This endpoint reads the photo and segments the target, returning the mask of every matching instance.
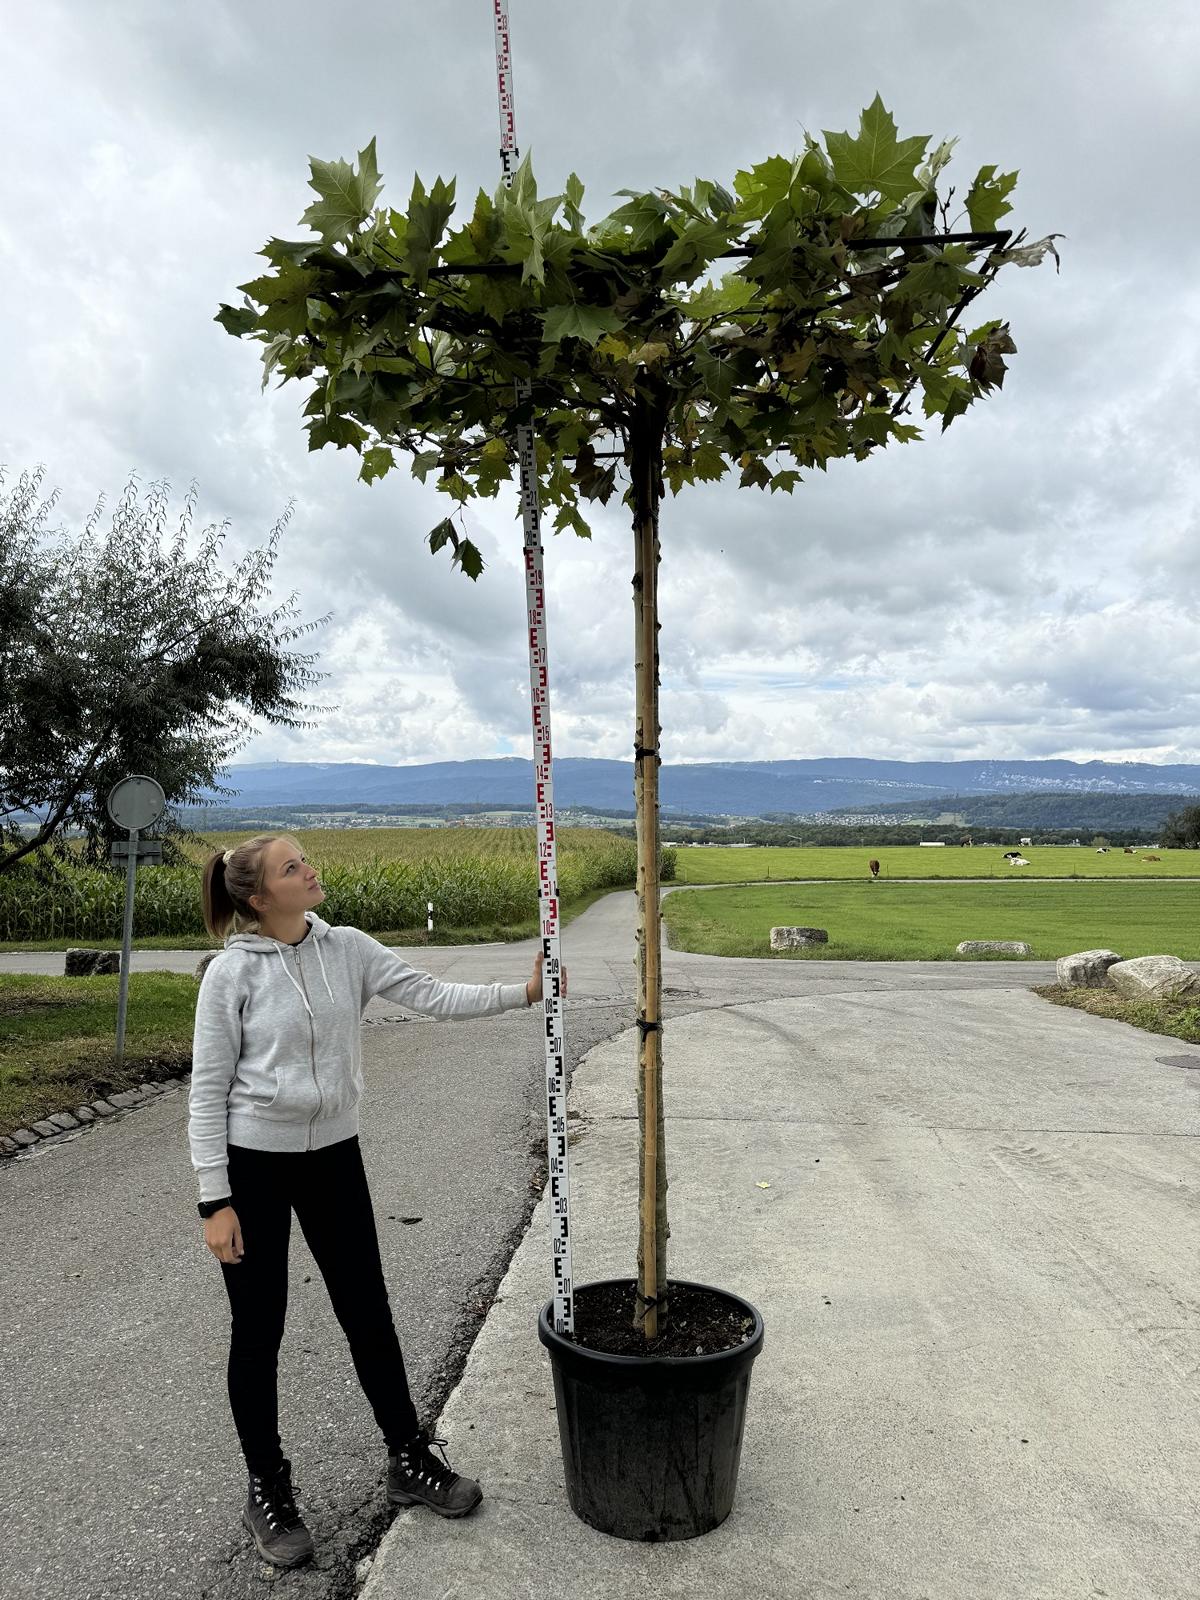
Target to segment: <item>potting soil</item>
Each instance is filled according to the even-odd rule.
[[[680,1357],[711,1354],[738,1347],[750,1336],[755,1324],[742,1308],[715,1289],[670,1284],[668,1314],[655,1340],[647,1341],[640,1327],[634,1325],[636,1282],[579,1286],[575,1296],[575,1329],[572,1342],[590,1349],[618,1355]]]

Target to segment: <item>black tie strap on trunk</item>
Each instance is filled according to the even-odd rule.
[[[659,1296],[644,1296],[640,1291],[635,1289],[635,1297],[638,1321],[643,1321],[652,1309],[659,1309],[666,1311],[669,1299],[669,1290],[665,1288]]]
[[[639,1016],[636,1020],[642,1035],[643,1039],[651,1032],[662,1032],[662,1025],[661,1021],[649,1021]]]

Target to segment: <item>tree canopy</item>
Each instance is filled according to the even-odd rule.
[[[572,173],[561,194],[541,198],[528,156],[507,188],[477,195],[470,219],[454,229],[455,181],[415,179],[406,210],[377,205],[382,187],[373,139],[351,164],[312,160],[310,182],[318,197],[301,218],[317,237],[266,242],[267,272],[244,284],[241,306],[222,305],[216,319],[232,334],[262,343],[263,381],[305,379],[312,389],[304,409],[310,448],[350,448],[361,455],[360,477],[369,484],[392,470],[399,451],[459,509],[478,496],[493,497],[516,473],[515,428],[535,419],[540,496],[558,528],[590,536],[582,504],[608,501],[647,402],[661,418],[662,474],[672,491],[738,471],[742,485],[790,492],[805,471],[920,434],[903,416],[916,389],[924,414],[946,426],[1002,381],[1014,344],[1007,324],[994,319],[963,333],[957,316],[1007,262],[1032,266],[1054,251],[1054,235],[1031,244],[998,232],[1018,174],[982,166],[958,209],[938,189],[956,141],[900,137],[878,95],[853,134],[827,132],[792,158],[776,155],[736,174],[729,188],[706,178],[676,190],[620,191],[621,206],[590,226],[584,220],[582,182]],[[477,546],[446,516],[428,537],[474,579],[484,566]],[[519,379],[531,385],[524,400],[513,391]]]
[[[131,478],[103,535],[99,529],[103,499],[76,536],[49,527],[57,496],[40,499],[41,472],[6,485],[0,473],[0,872],[49,846],[50,858],[66,859],[63,829],[77,827],[85,832],[84,861],[107,864],[109,842],[127,835],[109,819],[104,802],[113,783],[133,772],[147,772],[162,785],[169,805],[198,801],[203,786],[229,796],[215,774],[254,731],[248,713],[291,728],[317,726],[297,714],[313,709],[294,698],[296,690],[328,675],[310,670],[315,657],[284,646],[329,619],[289,627],[295,595],[266,613],[255,603],[266,590],[288,512],[273,529],[265,548],[249,551],[230,576],[219,569],[225,526],[204,529],[197,551],[189,556],[196,492],[189,492],[173,532],[167,485],[151,484],[143,495]],[[184,860],[171,838],[186,833],[168,813],[162,826],[165,862]],[[36,812],[39,826],[27,834],[18,818]]]
[[[963,334],[959,316],[1006,263],[1034,265],[1054,250],[1053,235],[1032,245],[998,227],[1018,175],[981,167],[963,200],[966,230],[954,231],[953,190],[937,192],[955,142],[901,137],[878,95],[853,134],[827,132],[792,158],[775,155],[735,175],[730,188],[706,178],[678,190],[620,191],[617,210],[587,226],[582,182],[572,173],[561,194],[540,198],[529,157],[493,196],[479,192],[469,221],[454,230],[455,182],[415,180],[406,212],[376,205],[382,188],[373,138],[355,164],[312,160],[310,182],[318,197],[302,216],[317,238],[266,242],[267,272],[242,286],[245,301],[216,313],[227,332],[262,343],[263,379],[304,380],[309,446],[356,450],[365,482],[385,477],[405,452],[422,482],[432,473],[457,512],[520,474],[527,514],[533,498],[554,513],[554,527],[591,537],[582,505],[611,499],[623,463],[634,535],[635,789],[637,836],[640,1213],[635,1323],[651,1341],[667,1312],[665,1148],[662,1099],[657,566],[662,495],[738,471],[741,486],[791,492],[805,471],[920,436],[904,412],[919,387],[924,414],[947,425],[1002,382],[1014,344],[1007,324],[995,319]],[[448,515],[428,535],[474,580],[483,571],[482,555]],[[537,530],[526,516],[527,549]]]
[[[1193,805],[1171,814],[1166,819],[1159,834],[1159,842],[1165,848],[1200,848],[1200,805]]]

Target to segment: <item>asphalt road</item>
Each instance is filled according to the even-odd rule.
[[[274,1573],[257,1558],[239,1523],[246,1482],[224,1390],[228,1313],[218,1266],[203,1248],[186,1140],[186,1092],[181,1090],[0,1163],[0,1349],[0,1588],[5,1600],[217,1600],[258,1594]],[[432,1419],[452,1388],[540,1190],[543,1057],[538,1013],[435,1025],[376,1001],[364,1026],[365,1093],[361,1135],[393,1306],[419,1411]],[[335,1598],[354,1592],[356,1561],[375,1549],[392,1516],[381,1490],[386,1457],[319,1277],[297,1228],[293,1235],[289,1316],[280,1362],[281,1429],[303,1502],[322,1529],[317,1561],[283,1578],[290,1594]],[[881,990],[1024,988],[1052,977],[1052,963],[858,963],[735,960],[666,952],[664,1013],[675,1016],[776,997]],[[621,892],[598,903],[567,929],[562,945],[572,984],[566,1036],[570,1063],[630,1024],[634,985],[634,896]],[[522,979],[532,964],[531,944],[414,950],[413,964],[465,982]],[[193,968],[196,952],[138,953],[134,964]],[[0,957],[0,970],[31,970],[25,957]],[[39,958],[60,972],[60,955]]]

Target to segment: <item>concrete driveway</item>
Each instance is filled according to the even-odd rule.
[[[524,1597],[547,1589],[602,1600],[642,1600],[645,1595],[863,1600],[1063,1600],[1063,1596],[1194,1600],[1200,1586],[1200,1050],[1042,1002],[1028,992],[1029,967],[840,968],[804,962],[805,994],[755,996],[672,1017],[664,1033],[673,1274],[741,1291],[764,1311],[767,1344],[754,1369],[738,1499],[729,1520],[713,1534],[678,1545],[634,1545],[599,1534],[573,1517],[565,1498],[549,1363],[535,1336],[535,1314],[549,1293],[548,1218],[540,1205],[442,1419],[453,1457],[483,1477],[487,1499],[466,1525],[449,1527],[416,1510],[399,1514],[371,1568],[364,1599]],[[632,1273],[637,1245],[635,1029],[594,1048],[574,1076],[573,1227],[576,1282]],[[668,978],[709,987],[709,974],[673,956]],[[743,985],[769,987],[783,969],[758,963]]]

